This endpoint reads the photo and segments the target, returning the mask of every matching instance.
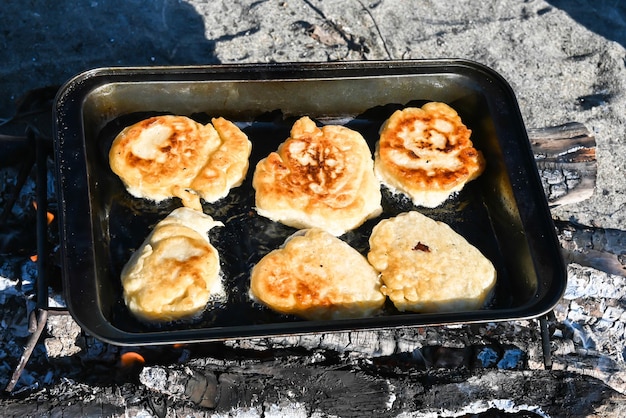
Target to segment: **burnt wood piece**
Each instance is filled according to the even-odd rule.
[[[590,197],[594,191],[597,169],[595,138],[583,124],[573,122],[557,126],[527,130],[546,196],[551,207],[579,202]],[[626,277],[626,231],[584,225],[573,222],[555,220],[559,240],[562,247],[563,257],[566,263],[574,263],[593,268],[607,273]]]
[[[595,138],[583,124],[573,122],[553,127],[529,129],[528,134],[549,206],[554,207],[579,202],[591,197],[594,191],[597,172],[596,149]],[[566,263],[574,263],[593,268],[607,273],[626,277],[626,231],[578,224],[574,222],[555,220],[559,240],[562,247],[563,257]]]
[[[462,412],[476,416],[496,416],[517,411],[524,416],[560,416],[560,411],[574,411],[573,416],[621,416],[626,406],[626,398],[595,375],[583,373],[607,362],[600,352],[580,373],[566,370],[586,359],[564,351],[556,359],[559,370],[549,371],[537,369],[540,358],[538,329],[533,321],[517,321],[493,324],[476,324],[457,327],[433,327],[269,338],[176,346],[135,347],[117,348],[85,336],[73,337],[83,351],[71,357],[57,357],[50,366],[56,376],[55,382],[26,396],[18,395],[4,400],[5,416],[53,415],[74,416],[98,415],[115,416],[134,416],[148,413],[153,416],[223,416],[234,411],[254,411],[259,415],[280,410],[287,416],[300,416],[303,408],[308,416],[396,416],[402,412],[418,411],[435,413],[440,409],[453,417]],[[129,350],[137,351],[146,361],[145,368],[133,369],[120,365],[119,357]],[[68,314],[56,317],[73,323]],[[551,323],[552,332],[557,324]]]
[[[555,220],[556,226],[564,260],[567,264],[574,263],[593,268],[607,273],[626,277],[626,231],[617,229],[594,227],[571,222]]]
[[[595,137],[591,133],[582,123],[571,122],[559,126],[528,129],[528,135],[548,202],[551,207],[580,202],[592,196],[594,190],[597,172],[596,149]]]
[[[410,367],[371,365],[338,369],[331,365],[303,364],[302,358],[300,364],[272,361],[249,365],[244,368],[234,367],[221,373],[214,384],[216,409],[203,407],[189,398],[136,383],[127,383],[114,386],[63,380],[38,393],[21,398],[5,399],[2,403],[4,417],[41,416],[161,416],[237,416],[238,411],[242,416],[286,416],[395,417],[402,413],[418,412],[424,416],[457,416],[461,413],[474,417],[511,416],[561,416],[566,410],[568,416],[623,416],[626,411],[626,396],[618,393],[592,377],[561,371],[486,371],[469,375],[467,371],[444,369],[428,372],[413,371]],[[206,375],[210,372],[181,367],[167,371],[175,380],[185,374]],[[183,379],[183,386],[177,390],[184,390],[187,380]]]

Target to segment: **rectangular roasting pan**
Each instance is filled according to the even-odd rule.
[[[560,298],[566,286],[566,275],[549,211],[514,92],[504,79],[492,70],[477,63],[460,60],[421,60],[409,61],[231,65],[188,67],[107,68],[89,70],[68,81],[58,93],[55,109],[55,152],[58,188],[63,284],[69,312],[85,331],[104,341],[120,345],[162,344],[322,332],[499,321],[538,317],[551,310]],[[323,124],[342,124],[361,132],[373,150],[380,124],[396,109],[407,106],[419,106],[428,101],[442,101],[454,107],[472,132],[472,141],[484,154],[488,165],[484,174],[439,208],[418,211],[449,224],[493,261],[499,275],[493,298],[483,309],[475,311],[428,314],[398,312],[388,305],[381,316],[356,320],[308,321],[274,313],[251,302],[248,295],[249,269],[265,254],[280,245],[293,230],[256,215],[251,179],[255,164],[287,138],[292,122],[304,114]],[[204,211],[227,225],[211,231],[211,238],[220,253],[227,299],[211,305],[198,319],[156,326],[137,321],[125,307],[119,275],[122,267],[157,222],[182,203],[176,199],[156,204],[131,197],[108,166],[108,150],[115,135],[125,126],[156,114],[186,115],[204,123],[219,115],[238,123],[254,144],[248,175],[243,185],[215,204],[204,204]],[[394,197],[383,188],[384,215],[341,237],[366,255],[370,230],[380,219],[415,209],[407,200]],[[466,269],[472,266],[459,266],[459,275]]]

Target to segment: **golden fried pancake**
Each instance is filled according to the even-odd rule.
[[[207,202],[214,202],[226,196],[231,188],[241,185],[246,175],[249,165],[249,158],[251,151],[251,143],[246,135],[233,123],[223,118],[213,118],[212,123],[221,140],[220,145],[210,156],[206,163],[192,182],[190,188],[195,191]]]
[[[337,236],[361,225],[364,221],[382,213],[380,185],[373,172],[373,161],[368,145],[359,133],[343,126],[329,125],[319,128],[309,117],[301,117],[292,127],[290,137],[274,152],[257,164],[253,179],[253,186],[256,192],[256,209],[259,214],[268,218],[296,228],[321,228]]]
[[[214,221],[211,217],[196,210],[183,207],[173,211],[164,219],[157,224],[151,233],[133,255],[122,270],[121,277],[124,293],[124,299],[130,311],[141,319],[151,321],[169,321],[191,317],[204,309],[211,296],[218,296],[223,293],[220,278],[220,266],[218,252],[211,244],[207,234],[210,229],[216,226],[223,226],[221,222]]]
[[[283,248],[270,252],[255,265],[251,273],[251,293],[254,299],[281,313],[297,315],[307,319],[324,319],[357,318],[371,316],[382,307],[385,298],[379,289],[381,283],[377,273],[363,256],[345,242],[320,229],[312,229],[299,232],[287,240]]]
[[[496,282],[496,270],[492,264],[482,253],[444,223],[435,221],[417,212],[413,211],[382,221],[374,228],[370,237],[370,251],[367,258],[374,268],[381,272],[383,284],[381,291],[386,294],[400,311],[433,312],[474,310],[482,307],[490,294]]]
[[[444,103],[430,102],[419,108],[407,108],[394,112],[381,128],[380,137],[375,153],[375,172],[377,177],[394,192],[400,192],[409,196],[415,205],[426,207],[435,207],[447,200],[450,195],[461,190],[465,184],[479,176],[484,170],[485,162],[481,152],[475,149],[470,138],[471,132],[462,122],[456,111]]]
[[[148,199],[158,202],[171,197],[180,197],[186,206],[201,209],[199,197],[208,202],[214,202],[227,195],[231,188],[241,184],[247,173],[251,144],[246,135],[234,124],[222,118],[212,118],[212,124],[203,125],[183,116],[166,115],[149,118],[126,128],[115,138],[109,153],[111,170],[121,178],[130,194],[136,197]]]

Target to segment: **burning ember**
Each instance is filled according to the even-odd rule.
[[[55,246],[50,244],[55,240],[54,189],[52,170],[50,125],[52,90],[43,89],[23,98],[14,117],[2,121],[0,126],[13,134],[0,134],[0,143],[5,145],[0,166],[0,253],[3,261],[0,267],[0,302],[3,306],[2,312],[3,342],[0,354],[1,384],[9,390],[22,390],[31,389],[50,383],[53,375],[45,365],[47,360],[44,347],[36,344],[36,339],[31,335],[40,335],[45,327],[48,307],[56,308],[64,306],[60,287],[41,292],[41,287],[58,282],[38,283],[40,277],[49,272],[58,277],[58,272],[41,261],[38,252],[45,251],[43,260],[54,259]],[[36,198],[43,202],[41,214],[45,217],[44,230],[37,230],[39,212]],[[36,367],[24,370],[27,361]],[[31,370],[47,370],[42,375]],[[42,273],[42,266],[48,271]]]

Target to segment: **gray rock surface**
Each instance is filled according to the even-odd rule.
[[[339,2],[313,0],[213,2],[160,0],[155,1],[123,0],[76,2],[62,0],[51,7],[49,1],[7,2],[0,13],[0,117],[9,117],[14,107],[14,101],[29,89],[62,83],[75,74],[94,67],[105,66],[199,64],[246,62],[464,58],[477,61],[493,68],[507,79],[517,95],[523,117],[528,127],[540,127],[574,121],[586,124],[596,135],[598,146],[598,179],[596,194],[584,203],[556,210],[555,216],[601,226],[618,228],[626,223],[626,139],[626,65],[626,6],[617,3],[585,1],[491,1],[487,2],[453,1],[352,0]]]

